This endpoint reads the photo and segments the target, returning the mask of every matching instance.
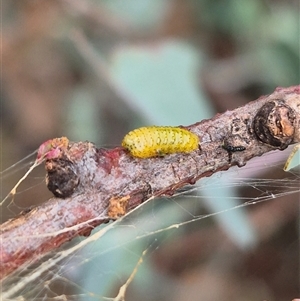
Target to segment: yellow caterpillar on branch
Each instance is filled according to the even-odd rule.
[[[147,158],[159,156],[163,156],[168,154],[179,153],[188,153],[193,151],[199,148],[200,139],[197,135],[185,129],[178,127],[164,126],[151,126],[149,127],[142,127],[134,130],[128,133],[124,138],[122,142],[122,146],[128,150],[133,157],[143,158]]]

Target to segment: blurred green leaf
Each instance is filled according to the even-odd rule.
[[[176,41],[169,41],[155,45],[149,45],[149,47],[126,47],[117,49],[112,59],[112,76],[124,90],[128,92],[131,101],[130,106],[140,114],[145,117],[148,123],[158,125],[176,125],[181,124],[188,125],[213,115],[213,110],[211,106],[200,89],[198,76],[201,64],[201,55],[195,51],[195,49],[185,43]]]
[[[285,172],[286,171],[290,171],[289,170],[294,168],[300,166],[300,144],[297,144],[292,151],[288,158],[284,167]]]
[[[87,140],[92,141],[99,141],[99,137],[101,137],[101,130],[99,134],[99,129],[98,120],[101,119],[97,110],[95,110],[96,106],[96,99],[90,92],[87,87],[81,86],[77,86],[77,88],[73,90],[69,97],[66,101],[64,111],[67,112],[64,120],[65,126],[65,131],[70,138],[75,141],[83,141]]]
[[[138,0],[140,1],[132,0],[102,0],[103,4],[116,15],[118,15],[123,18],[127,19],[140,29],[152,29],[161,24],[169,7],[170,0]]]

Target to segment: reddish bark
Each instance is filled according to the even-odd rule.
[[[277,88],[273,94],[261,98],[237,109],[220,114],[209,120],[205,120],[185,128],[198,135],[201,141],[201,148],[188,154],[173,154],[162,157],[144,159],[134,158],[124,149],[120,147],[110,150],[98,149],[90,142],[69,143],[65,140],[54,139],[41,146],[39,156],[46,154],[47,186],[56,196],[40,206],[1,225],[0,230],[0,278],[5,277],[26,262],[33,261],[64,243],[79,235],[87,235],[97,225],[125,214],[152,196],[171,195],[178,189],[189,184],[193,184],[199,179],[221,170],[225,170],[234,165],[243,166],[250,159],[272,150],[283,149],[289,145],[300,141],[300,86],[286,88]]]

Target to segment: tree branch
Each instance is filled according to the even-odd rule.
[[[90,142],[69,143],[67,139],[54,139],[41,146],[39,156],[46,155],[47,186],[56,196],[45,203],[5,223],[0,226],[0,279],[10,274],[23,264],[33,261],[66,242],[79,235],[88,235],[93,228],[105,222],[119,218],[149,198],[164,195],[172,195],[176,190],[221,170],[226,170],[234,165],[243,166],[250,159],[276,149],[283,150],[291,144],[300,142],[300,85],[288,88],[277,88],[273,94],[261,98],[237,109],[220,114],[209,120],[205,120],[185,128],[199,136],[201,143],[200,149],[187,154],[179,153],[156,158],[140,159],[132,157],[126,150],[120,147],[110,150],[98,149]]]

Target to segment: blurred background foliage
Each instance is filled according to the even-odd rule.
[[[145,125],[186,125],[211,117],[217,112],[233,109],[272,91],[278,86],[289,86],[299,84],[300,74],[299,53],[299,2],[292,0],[226,0],[74,0],[31,1],[2,0],[2,39],[1,106],[1,169],[3,170],[38,147],[44,141],[55,137],[66,136],[71,140],[90,140],[100,146],[109,147],[120,145],[123,136],[131,129]],[[245,287],[245,296],[255,296],[249,293],[257,280],[257,291],[264,291],[271,300],[289,300],[296,286],[286,288],[278,285],[279,280],[267,282],[265,273],[247,283],[245,277],[240,287]],[[22,193],[22,203],[16,207],[25,207],[46,199],[50,194],[40,185],[26,195]],[[248,253],[243,259],[245,271],[251,258]],[[261,249],[263,257],[255,260],[265,260],[269,255],[269,251]],[[14,213],[11,209],[2,213],[9,217]],[[223,300],[238,300],[231,297],[224,296]],[[274,258],[270,265],[277,262]],[[11,182],[6,187],[13,187]]]

